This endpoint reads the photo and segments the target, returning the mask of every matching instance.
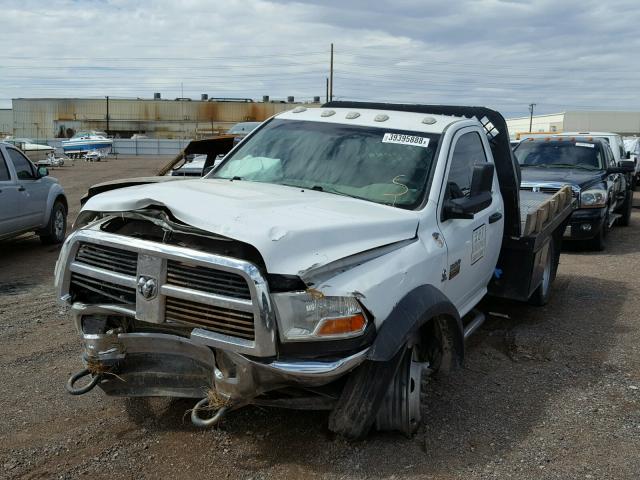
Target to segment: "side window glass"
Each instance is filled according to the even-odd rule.
[[[21,153],[13,148],[9,148],[8,151],[10,157],[14,165],[16,175],[19,180],[34,180],[37,178],[35,174],[34,168],[30,161]]]
[[[487,160],[480,136],[477,132],[470,132],[461,136],[456,143],[453,153],[447,181],[446,192],[447,198],[455,199],[470,195],[470,191],[474,165],[487,162]]]
[[[0,182],[2,181],[6,181],[10,180],[8,168],[5,160],[2,154],[2,152],[0,152]]]
[[[614,156],[612,151],[609,147],[608,149],[609,165],[609,166],[614,167],[616,166],[615,156]]]

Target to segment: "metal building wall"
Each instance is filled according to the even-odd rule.
[[[191,101],[130,99],[109,99],[109,132],[115,135],[119,132],[128,135],[137,132],[142,132],[154,138],[194,138],[224,131],[237,122],[246,121],[262,121],[279,112],[293,108],[294,104],[282,103]],[[69,129],[76,131],[83,130],[107,130],[107,99],[14,99],[12,103],[15,135],[37,139],[55,137]]]
[[[557,114],[538,115],[534,115],[531,130],[533,132],[557,132],[559,133],[563,131],[565,114],[563,113],[555,113]],[[517,139],[518,135],[530,131],[530,116],[507,119],[506,121],[511,139]]]
[[[612,132],[627,136],[640,135],[640,112],[602,111],[569,111],[565,115],[564,131],[581,131],[604,132]]]
[[[7,135],[13,135],[13,111],[10,109],[0,109],[0,137]]]
[[[594,132],[612,132],[627,136],[640,135],[640,112],[606,111],[568,111],[563,113],[544,115],[534,115],[532,132],[571,132],[575,131]],[[529,116],[506,120],[511,138],[517,138],[517,133],[529,132]]]

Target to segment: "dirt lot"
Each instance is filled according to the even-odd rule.
[[[132,478],[149,477],[277,479],[312,478],[460,478],[551,478],[636,479],[640,477],[640,287],[640,210],[634,210],[631,227],[614,229],[607,252],[564,251],[552,301],[544,308],[509,305],[492,306],[511,318],[491,317],[468,345],[465,369],[450,378],[433,382],[426,424],[413,439],[391,434],[372,434],[364,443],[348,443],[326,431],[327,414],[251,408],[232,413],[219,430],[197,430],[183,415],[193,402],[163,400],[133,401],[105,397],[98,389],[80,398],[67,395],[62,386],[70,374],[80,369],[79,342],[62,307],[54,301],[52,274],[58,248],[41,246],[36,236],[0,243],[0,411],[0,476],[4,478]],[[162,159],[122,158],[104,163],[77,163],[51,172],[64,184],[72,206],[71,219],[77,214],[79,199],[88,185],[113,178],[147,175],[166,160]]]

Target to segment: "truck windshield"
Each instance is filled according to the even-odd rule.
[[[423,197],[440,135],[321,122],[282,120],[274,119],[249,138],[209,176],[213,178],[245,180],[292,186],[348,196],[408,209],[417,208]]]
[[[597,144],[577,141],[554,141],[522,141],[514,151],[516,157],[521,167],[564,168],[575,168],[593,170],[603,169],[603,162],[601,150]]]

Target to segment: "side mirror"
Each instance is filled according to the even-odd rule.
[[[473,219],[475,214],[488,207],[492,201],[491,189],[493,184],[494,170],[494,164],[484,163],[485,164],[475,165],[472,178],[469,196],[458,198],[445,200],[443,211],[443,220],[453,219],[457,218],[464,219]]]
[[[38,177],[41,178],[49,175],[49,172],[47,168],[43,166],[41,166],[37,168]]]
[[[622,174],[631,173],[635,172],[635,162],[632,160],[623,160],[618,162],[618,167],[611,167],[607,169],[607,174]]]

